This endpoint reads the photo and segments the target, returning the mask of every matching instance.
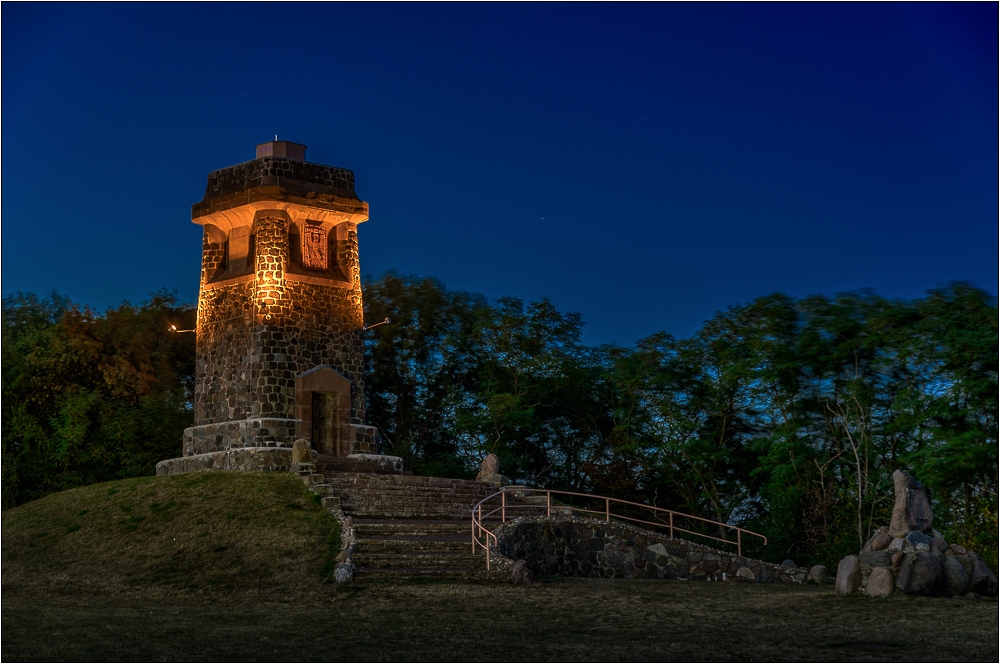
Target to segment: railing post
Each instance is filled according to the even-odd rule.
[[[674,512],[670,510],[669,515],[669,526],[670,538],[673,539],[674,537]]]
[[[486,557],[487,571],[490,572],[490,562],[491,564],[490,556],[490,552],[489,539],[487,536],[485,550],[486,548]]]
[[[605,498],[606,506],[606,522],[610,522],[610,500],[609,498]]]
[[[501,508],[501,512],[502,522],[505,522],[505,495],[506,495],[505,491],[501,491],[501,501],[502,503]]]
[[[472,553],[475,554],[476,552],[476,529],[475,531],[476,524],[476,520],[474,515],[471,520],[471,527],[472,549]]]
[[[738,556],[742,557],[741,548],[741,530],[737,528],[737,542]]]
[[[547,498],[547,517],[551,517],[551,492],[547,490],[546,494]]]

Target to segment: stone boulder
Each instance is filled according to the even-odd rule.
[[[334,572],[334,578],[337,583],[348,583],[354,580],[354,572],[352,566],[349,564],[341,563],[336,566]]]
[[[300,438],[293,442],[292,451],[292,463],[312,463],[312,449],[311,442],[308,440]]]
[[[909,546],[903,550],[907,551],[930,551],[931,539],[922,533],[914,530],[906,534],[905,541]]]
[[[893,475],[895,501],[889,528],[891,534],[897,537],[902,537],[911,531],[917,531],[923,533],[930,533],[933,522],[933,512],[924,485],[902,470],[896,470]]]
[[[476,481],[483,482],[499,487],[509,484],[510,482],[509,478],[499,473],[499,460],[497,456],[491,453],[484,458],[481,464],[480,472],[476,475]]]
[[[494,475],[499,473],[499,460],[497,456],[491,453],[486,456],[481,463],[480,474]]]
[[[973,552],[968,552],[967,556],[972,560],[972,571],[970,581],[969,590],[980,595],[989,596],[997,596],[998,592],[998,582],[997,578],[977,554]]]
[[[938,558],[927,552],[918,551],[906,554],[900,566],[896,579],[896,587],[902,592],[908,594],[917,594],[933,596],[942,596],[947,588],[947,583],[942,562]]]
[[[844,595],[860,591],[861,581],[861,570],[858,556],[848,555],[838,565],[835,587],[837,595]]]
[[[820,585],[824,585],[828,580],[828,568],[824,565],[815,565],[808,571],[807,581]]]
[[[877,597],[884,597],[892,595],[895,591],[895,580],[892,570],[888,567],[874,567],[869,577],[864,591],[866,595]]]
[[[534,580],[533,575],[528,565],[526,560],[517,560],[512,566],[510,572],[512,582],[519,584],[531,584]]]
[[[859,558],[860,564],[865,564],[871,567],[892,567],[892,561],[893,553],[887,550],[878,550],[876,551],[865,551],[860,554]]]
[[[956,595],[964,595],[969,591],[970,581],[969,575],[965,570],[960,562],[954,557],[946,557],[943,563],[943,568],[948,588]]]
[[[971,578],[973,571],[974,564],[971,556],[967,552],[960,555],[955,555],[954,557],[962,566],[967,575]]]
[[[878,532],[868,541],[862,551],[879,551],[887,549],[894,539],[889,533]]]

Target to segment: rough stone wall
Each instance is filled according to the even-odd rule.
[[[255,223],[255,279],[223,286],[206,287],[222,261],[224,246],[205,237],[196,370],[195,427],[253,418],[290,419],[295,418],[295,377],[322,364],[331,366],[352,383],[351,422],[359,426],[364,421],[363,325],[357,233],[353,226],[337,244],[337,258],[345,273],[352,276],[351,284],[320,284],[285,279],[285,266],[289,260],[288,219],[281,213],[259,216]],[[191,438],[203,437],[202,433],[192,431]],[[257,444],[256,440],[247,440],[245,444]],[[211,436],[227,435],[218,431]]]
[[[657,533],[620,523],[573,517],[522,517],[499,526],[495,532],[498,539],[497,552],[511,561],[525,560],[534,575],[618,578],[649,578],[796,584],[804,584],[808,570],[758,561],[683,540],[669,538]]]
[[[282,178],[289,180],[309,183],[314,187],[320,187],[343,190],[354,195],[354,175],[352,170],[278,157],[264,157],[234,166],[214,171],[209,175],[206,189],[205,200],[262,184],[266,178]]]
[[[284,418],[252,418],[247,419],[197,426],[184,429],[183,452],[185,456],[249,447],[284,447],[291,448],[295,438],[297,420]]]
[[[251,416],[295,417],[295,376],[318,366],[329,365],[352,383],[351,422],[360,425],[364,420],[363,378],[363,314],[358,263],[357,235],[355,230],[348,231],[346,240],[338,242],[338,257],[347,274],[352,275],[353,281],[349,288],[284,279],[284,266],[289,256],[287,227],[284,217],[266,217],[257,219],[256,227],[259,312],[262,319],[250,367],[254,391],[253,400],[260,410],[251,412]]]
[[[255,334],[252,316],[255,284],[248,282],[205,290],[203,286],[199,302],[196,362],[195,407],[195,426],[244,419],[251,415],[252,409],[251,393],[247,384],[251,374],[250,365]]]

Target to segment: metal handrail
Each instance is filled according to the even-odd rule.
[[[490,553],[490,540],[495,545],[499,544],[496,535],[483,525],[483,520],[500,513],[501,523],[506,523],[508,510],[527,509],[539,509],[541,505],[529,504],[508,504],[506,494],[542,493],[546,495],[546,516],[551,517],[553,506],[552,495],[583,497],[587,499],[604,501],[606,507],[603,511],[586,509],[570,506],[555,506],[557,510],[568,510],[578,513],[603,515],[606,522],[610,522],[612,517],[619,519],[656,527],[669,529],[669,537],[673,538],[676,532],[698,536],[728,544],[734,544],[731,540],[685,529],[675,525],[675,517],[697,521],[714,526],[736,531],[737,555],[742,556],[742,533],[762,538],[767,545],[767,536],[735,526],[671,510],[605,496],[554,490],[522,488],[504,488],[479,502],[472,510],[471,518],[472,552],[476,553],[478,547],[485,550],[487,570],[491,568]],[[612,512],[611,507],[612,503],[637,507],[667,515],[667,522],[652,522]],[[483,514],[483,504],[500,496],[500,506]]]

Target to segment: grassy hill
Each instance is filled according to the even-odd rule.
[[[339,528],[335,519],[324,511],[298,477],[287,473],[236,473],[208,472],[177,476],[137,478],[82,487],[49,496],[3,513],[2,562],[4,591],[17,589],[63,593],[125,593],[207,594],[317,588],[330,570],[330,562],[339,550]]]
[[[298,478],[288,473],[208,473],[118,481],[70,490],[2,513],[2,661],[464,661],[487,658],[509,661],[963,661],[998,661],[998,602],[895,597],[883,599],[835,596],[832,588],[644,580],[560,579],[523,587],[502,583],[390,583],[340,586],[322,582],[333,553],[339,551],[337,521],[323,511]]]

